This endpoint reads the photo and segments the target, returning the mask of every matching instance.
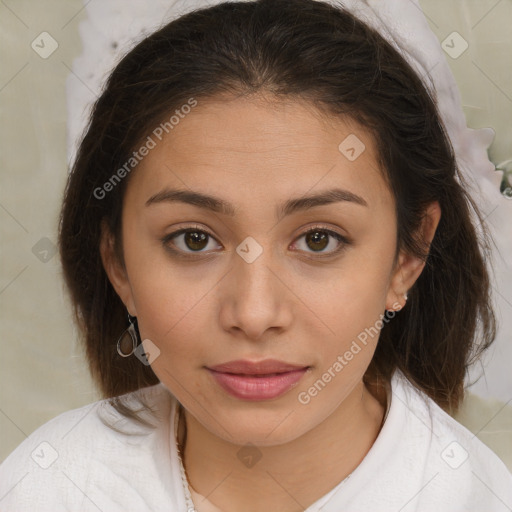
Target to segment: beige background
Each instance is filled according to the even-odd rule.
[[[2,117],[0,156],[1,187],[0,192],[1,265],[0,270],[0,338],[2,356],[0,360],[0,461],[4,459],[22,440],[39,426],[64,411],[84,405],[99,398],[88,375],[78,343],[61,277],[58,256],[51,256],[57,237],[57,217],[67,172],[66,153],[66,83],[73,61],[82,51],[78,25],[87,14],[80,0],[3,0],[0,4],[1,55],[0,84],[0,102]],[[512,0],[420,0],[433,30],[441,41],[454,31],[458,31],[469,43],[469,49],[458,59],[449,61],[460,88],[469,127],[477,128],[491,126],[497,134],[489,153],[495,165],[512,157],[512,29]],[[499,288],[502,323],[498,348],[489,354],[491,365],[503,374],[503,386],[490,394],[484,386],[477,389],[484,398],[469,396],[458,418],[501,456],[512,470],[512,406],[504,404],[512,399],[509,377],[511,336],[512,300],[511,287]],[[59,47],[49,59],[43,59],[32,50],[31,43],[42,31],[47,31],[57,40]],[[511,282],[511,267],[502,264],[498,273],[498,280]],[[33,252],[35,244],[43,244],[48,262],[42,262]],[[500,400],[491,400],[499,394]]]

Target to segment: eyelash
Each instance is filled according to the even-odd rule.
[[[323,258],[332,257],[342,252],[352,242],[348,238],[322,225],[317,225],[310,228],[297,237],[294,243],[303,237],[313,232],[318,231],[325,233],[337,240],[340,244],[336,249],[327,253],[316,253],[315,258]],[[210,232],[199,226],[190,226],[171,233],[162,238],[161,241],[167,250],[180,257],[185,258],[193,258],[195,255],[206,254],[199,251],[191,252],[187,252],[180,249],[175,249],[169,246],[170,241],[180,235],[189,232],[196,232],[203,233],[216,240],[214,236]]]

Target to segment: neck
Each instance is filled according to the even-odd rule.
[[[239,452],[242,446],[230,443],[212,434],[190,414],[185,410],[185,420],[179,434],[183,442],[181,450],[190,487],[194,491],[225,512],[244,510],[254,512],[277,510],[284,512],[302,511],[343,481],[361,462],[372,446],[382,426],[385,409],[385,390],[381,390],[376,399],[361,382],[327,419],[305,434],[286,444],[253,448],[254,452],[262,456],[256,464],[246,466],[240,463]],[[196,503],[198,511],[202,511],[201,503]]]

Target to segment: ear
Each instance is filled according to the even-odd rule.
[[[386,309],[391,310],[398,310],[404,307],[406,300],[405,295],[417,280],[424,268],[425,262],[420,258],[400,250],[399,257],[392,274],[386,302]],[[423,219],[417,235],[424,243],[429,248],[434,236],[441,217],[441,209],[437,201],[429,204],[425,210]]]
[[[115,249],[115,240],[108,227],[106,222],[102,220],[101,227],[100,252],[103,266],[111,284],[131,315],[137,316],[136,308],[134,303],[132,290],[124,264],[121,262]]]

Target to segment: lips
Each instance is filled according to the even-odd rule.
[[[297,385],[310,366],[297,365],[269,359],[258,362],[253,362],[245,360],[238,360],[207,368],[215,381],[225,392],[239,399],[252,401],[273,399],[282,395]]]
[[[209,369],[218,372],[242,375],[267,375],[284,373],[303,369],[309,367],[306,365],[298,365],[288,363],[274,359],[268,359],[257,362],[253,362],[246,360],[237,360],[214,366],[209,367]]]

